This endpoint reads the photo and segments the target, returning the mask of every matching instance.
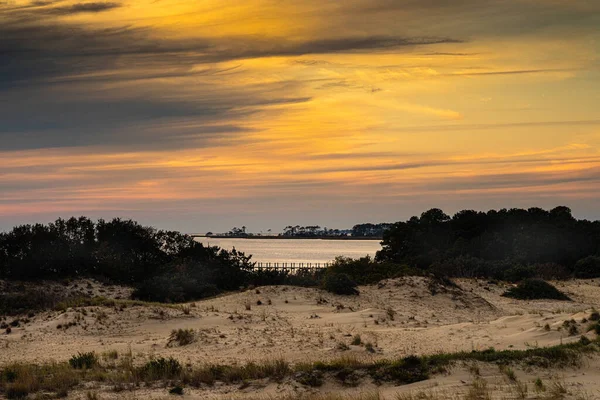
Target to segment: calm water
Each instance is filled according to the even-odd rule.
[[[285,239],[250,239],[206,238],[202,237],[195,239],[204,244],[208,244],[230,250],[234,247],[239,251],[253,255],[252,260],[257,262],[284,263],[322,263],[331,262],[336,256],[345,256],[353,258],[363,257],[367,255],[374,256],[376,252],[381,249],[380,240],[338,240],[296,239],[289,240]]]

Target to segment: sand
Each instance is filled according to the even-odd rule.
[[[333,295],[318,289],[280,286],[266,287],[175,307],[160,306],[90,307],[39,313],[9,335],[0,334],[0,365],[15,362],[45,362],[66,360],[79,351],[94,351],[100,354],[113,350],[123,353],[131,352],[139,362],[158,356],[172,356],[184,363],[236,364],[275,358],[282,358],[292,363],[332,359],[347,356],[369,359],[388,359],[410,355],[488,349],[523,349],[535,346],[549,346],[579,340],[580,335],[570,336],[562,326],[564,321],[573,319],[578,322],[579,330],[584,332],[586,324],[581,322],[600,301],[600,287],[596,281],[555,282],[557,286],[575,301],[522,301],[501,297],[507,285],[478,280],[456,280],[458,287],[433,284],[428,278],[409,277],[383,281],[378,285],[360,287],[360,295],[353,297]],[[402,387],[363,385],[359,388],[340,388],[329,382],[320,390],[337,392],[378,391],[385,398],[392,398],[398,393],[434,392],[438,395],[469,392],[475,378],[464,368],[457,367],[449,376],[437,376],[432,380]],[[532,383],[538,377],[551,382],[559,381],[584,393],[598,395],[600,378],[597,360],[592,359],[581,368],[573,370],[518,371],[523,381]],[[189,391],[188,398],[221,398],[225,396],[248,396],[259,393],[276,395],[290,391],[295,393],[310,390],[292,382],[276,384],[266,382],[241,389],[234,387],[217,387],[209,390]],[[79,281],[61,289],[69,291],[83,291],[115,298],[123,298],[129,295],[128,289],[105,286],[93,281]],[[505,394],[514,389],[497,368],[482,365],[482,375],[494,391]],[[173,329],[195,329],[198,340],[187,347],[168,346],[169,335]],[[350,343],[357,334],[363,343],[373,343],[375,353],[368,353],[363,346],[354,346]],[[129,395],[151,398],[153,393],[140,391]],[[348,344],[349,350],[340,350],[340,343]]]

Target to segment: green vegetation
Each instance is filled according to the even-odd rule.
[[[324,277],[322,283],[322,288],[329,292],[334,293],[340,295],[357,295],[360,293],[356,287],[357,285],[347,274],[331,272],[328,272]]]
[[[575,277],[585,279],[596,278],[600,277],[600,256],[590,256],[585,258],[578,261],[575,265],[574,269],[574,273]]]
[[[90,369],[98,364],[98,358],[94,352],[90,352],[86,353],[79,353],[71,358],[69,361],[70,367],[77,369]]]
[[[150,361],[136,371],[138,376],[144,380],[151,381],[174,379],[180,375],[182,371],[182,367],[178,360],[171,357],[167,359],[162,357]]]
[[[252,282],[252,264],[250,257],[234,250],[227,251],[214,247],[206,247],[189,236],[176,232],[159,230],[141,225],[134,221],[117,219],[93,222],[86,217],[66,219],[59,219],[47,225],[40,224],[19,226],[6,233],[0,233],[0,279],[30,281],[99,277],[112,282],[137,286],[136,297],[145,300],[172,302],[211,296],[223,290],[233,290]]]
[[[527,210],[515,209],[484,212],[462,211],[451,217],[438,209],[432,209],[407,221],[393,224],[364,224],[355,226],[356,232],[366,235],[376,232],[384,232],[382,248],[374,259],[367,257],[354,260],[340,256],[327,271],[302,270],[293,275],[284,270],[256,270],[250,257],[235,250],[227,251],[214,247],[206,247],[189,236],[176,232],[159,230],[141,225],[134,221],[118,219],[93,221],[85,217],[56,220],[49,224],[22,225],[0,235],[0,278],[9,282],[92,278],[136,287],[132,297],[139,300],[176,303],[196,300],[253,285],[292,285],[308,287],[321,287],[336,294],[357,294],[356,285],[376,283],[384,279],[410,275],[426,275],[458,277],[481,277],[518,282],[533,278],[562,279],[570,277],[589,278],[600,276],[600,221],[593,222],[575,219],[567,207],[558,207],[550,211],[534,208]],[[40,291],[13,290],[0,294],[0,314],[17,314],[58,307],[60,303],[74,300]],[[295,232],[317,232],[319,227],[287,227]],[[438,291],[433,286],[432,295]]]
[[[326,375],[351,385],[362,375],[376,382],[392,382],[396,384],[407,384],[428,379],[435,374],[443,372],[457,362],[478,362],[499,364],[509,379],[517,380],[514,371],[508,366],[516,364],[543,368],[554,367],[578,366],[583,355],[598,353],[598,339],[591,341],[581,341],[552,347],[497,351],[493,349],[478,351],[441,354],[420,357],[412,356],[396,360],[362,361],[348,357],[326,362],[302,363],[292,366],[283,360],[276,360],[232,366],[216,365],[185,366],[173,358],[156,358],[136,367],[131,355],[119,357],[120,363],[111,362],[103,365],[93,353],[81,353],[73,357],[69,363],[41,365],[15,364],[4,366],[0,371],[0,393],[10,399],[21,398],[40,391],[65,394],[74,387],[85,382],[101,382],[117,387],[134,387],[141,382],[152,383],[169,383],[176,387],[214,385],[217,381],[229,384],[236,384],[261,379],[277,381],[292,377],[302,384],[313,386],[321,386]]]
[[[387,262],[375,262],[371,257],[367,256],[359,259],[353,259],[346,257],[337,257],[334,262],[327,270],[328,273],[345,274],[357,283],[362,285],[373,284],[385,279],[394,278],[402,276],[414,275],[422,275],[423,271],[403,265]]]
[[[168,339],[167,346],[171,346],[174,344],[181,346],[185,346],[194,343],[196,340],[196,335],[193,329],[179,329],[177,330],[173,330],[171,334]]]
[[[560,300],[564,300],[566,301],[571,300],[569,297],[552,285],[540,279],[526,279],[518,284],[518,285],[507,290],[502,296],[523,300],[547,299]]]
[[[487,277],[501,280],[518,281],[528,278],[561,279],[573,276],[584,278],[600,276],[600,221],[577,220],[573,217],[570,208],[558,207],[550,211],[538,208],[501,210],[492,210],[486,213],[469,210],[462,211],[451,217],[438,209],[430,210],[405,222],[398,222],[384,232],[381,251],[377,252],[376,261],[407,265],[449,276],[464,277]]]

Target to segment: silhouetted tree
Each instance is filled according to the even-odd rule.
[[[501,210],[492,210],[486,213],[466,210],[457,213],[451,218],[440,209],[432,209],[422,214],[420,218],[414,217],[405,222],[398,222],[385,231],[382,244],[382,250],[377,253],[376,260],[411,265],[427,270],[432,266],[439,270],[446,269],[455,273],[467,273],[495,274],[508,268],[506,262],[513,266],[519,265],[523,266],[544,265],[547,271],[550,264],[572,270],[578,261],[589,256],[598,255],[600,239],[600,223],[583,220],[576,220],[568,207],[561,206],[549,211],[538,208]],[[519,272],[513,271],[513,276],[528,275],[523,271]],[[588,260],[584,269],[589,270],[593,262]],[[556,275],[562,276],[565,272],[556,270]]]

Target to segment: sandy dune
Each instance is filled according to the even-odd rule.
[[[574,319],[583,333],[586,324],[581,322],[600,301],[600,288],[595,281],[572,281],[555,284],[573,298],[573,302],[549,301],[519,301],[502,297],[505,286],[474,280],[457,280],[458,287],[446,286],[417,276],[383,281],[379,285],[360,287],[361,295],[356,297],[337,296],[320,290],[294,287],[265,287],[189,304],[189,314],[179,307],[143,306],[87,307],[58,312],[43,312],[32,317],[9,335],[0,335],[0,363],[64,361],[79,351],[95,351],[100,354],[112,350],[131,352],[140,363],[154,356],[173,356],[183,362],[234,364],[252,360],[283,358],[291,362],[331,359],[349,355],[362,358],[394,358],[408,355],[478,349],[522,349],[531,346],[546,346],[578,340],[580,335],[571,336],[562,326],[564,321]],[[433,390],[438,392],[467,390],[465,382],[473,381],[463,369],[450,376],[401,388],[361,386],[361,390],[381,390],[383,394],[411,391]],[[95,282],[84,281],[73,284],[61,290],[78,290],[121,299],[129,294],[125,288],[105,287]],[[599,378],[596,360],[591,360],[592,368],[578,371],[562,372],[564,382],[577,381],[594,391]],[[183,348],[167,346],[171,330],[180,329],[195,329],[199,340]],[[363,346],[350,346],[355,335],[375,346],[375,354],[368,353]],[[497,369],[485,372],[493,386],[501,387],[503,380]],[[269,383],[261,392],[273,394],[293,388]],[[522,378],[532,380],[542,372],[529,371]],[[340,343],[349,344],[349,350],[340,350]],[[557,371],[544,371],[546,380]],[[221,395],[214,389],[210,395]]]

